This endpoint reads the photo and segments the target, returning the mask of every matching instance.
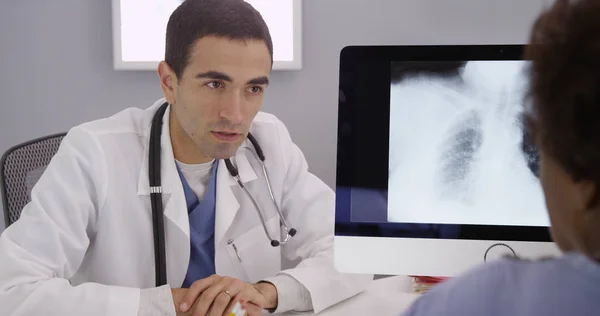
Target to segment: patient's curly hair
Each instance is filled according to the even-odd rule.
[[[554,5],[542,13],[535,22],[530,35],[530,42],[525,52],[525,59],[531,59],[529,96],[531,103],[531,114],[533,125],[533,133],[537,134],[545,151],[555,159],[571,176],[575,181],[586,180],[592,181],[600,189],[600,0],[557,0]],[[595,204],[599,202],[600,195],[596,192]]]

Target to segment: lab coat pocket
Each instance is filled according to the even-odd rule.
[[[227,252],[235,272],[235,277],[245,282],[249,282],[249,279],[242,264],[243,264],[243,261],[235,240],[230,238],[227,242]]]
[[[233,260],[237,261],[236,264],[239,274],[243,276],[244,280],[249,283],[254,283],[266,278],[275,276],[281,269],[281,257],[280,248],[272,246],[264,231],[261,224],[244,233],[239,236],[234,240],[232,239],[228,240],[228,251]],[[274,217],[266,222],[267,226],[271,235],[276,239],[280,236],[279,227],[279,217]]]

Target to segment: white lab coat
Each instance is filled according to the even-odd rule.
[[[110,118],[87,123],[72,129],[64,139],[59,150],[32,192],[32,202],[25,207],[19,220],[4,231],[0,239],[0,315],[36,315],[137,316],[141,288],[155,287],[153,235],[148,176],[148,143],[152,116],[164,100],[160,100],[147,110],[127,109]],[[250,130],[263,148],[274,195],[288,221],[298,232],[289,244],[275,249],[269,244],[253,205],[229,174],[221,159],[217,175],[217,192],[215,230],[215,261],[217,275],[231,276],[253,282],[276,275],[282,271],[295,278],[308,289],[316,312],[358,293],[366,287],[372,276],[339,274],[333,266],[334,192],[308,171],[304,156],[291,139],[286,127],[271,114],[258,113]],[[181,287],[188,268],[190,253],[190,229],[184,193],[170,143],[168,109],[163,120],[161,155],[168,283],[172,287]],[[234,157],[242,179],[266,214],[270,232],[281,234],[277,216],[256,159],[249,141],[244,142]]]

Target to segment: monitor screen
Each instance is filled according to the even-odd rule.
[[[487,254],[493,248],[503,254],[532,258],[560,253],[550,237],[543,192],[538,179],[538,153],[529,136],[525,118],[527,106],[527,61],[521,58],[523,45],[450,45],[446,46],[350,46],[343,49],[340,56],[336,189],[335,248],[336,267],[341,271],[359,273],[435,275],[451,276],[490,258]]]
[[[391,61],[390,111],[389,118],[389,165],[387,221],[402,223],[457,224],[516,226],[549,226],[543,194],[537,175],[537,153],[526,133],[524,115],[526,99],[526,61],[488,61],[432,62]]]

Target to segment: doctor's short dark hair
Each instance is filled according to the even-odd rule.
[[[165,61],[180,79],[183,72],[188,63],[193,45],[200,39],[207,36],[216,36],[238,41],[255,40],[264,40],[273,61],[273,46],[271,36],[267,25],[259,12],[248,3],[242,0],[185,0],[170,16],[166,30]]]
[[[533,26],[530,36],[530,40],[524,58],[532,60],[529,71],[529,98],[532,106],[531,117],[533,133],[537,134],[546,153],[554,158],[575,181],[585,180],[592,181],[596,187],[596,197],[594,201],[596,205],[600,202],[598,191],[600,187],[600,0],[558,0],[538,17]]]

